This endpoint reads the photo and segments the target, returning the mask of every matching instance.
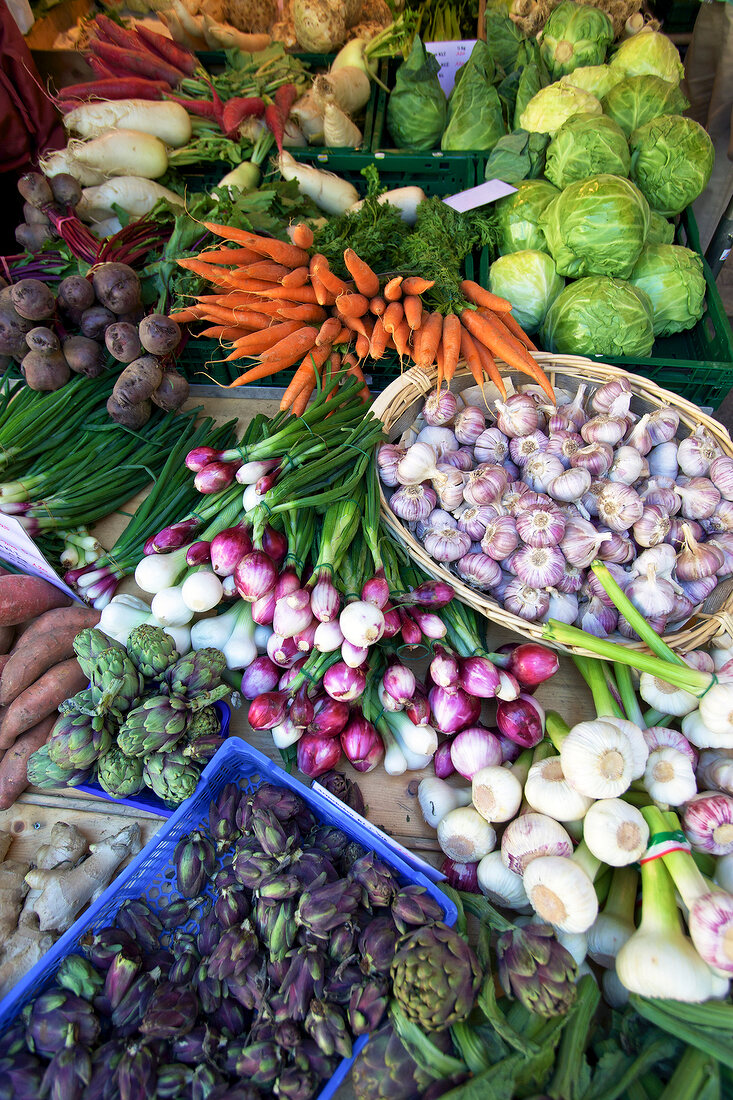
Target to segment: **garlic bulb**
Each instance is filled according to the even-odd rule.
[[[448,526],[439,527],[431,526],[426,533],[424,539],[424,545],[427,552],[435,560],[439,562],[454,562],[468,553],[471,545],[471,539],[466,533]]]
[[[527,545],[536,547],[557,546],[562,541],[567,521],[557,505],[545,498],[526,503],[516,515],[516,525],[518,533],[522,539]]]
[[[519,579],[526,585],[538,589],[553,587],[562,578],[564,563],[564,558],[559,548],[555,546],[538,547],[524,546],[516,551],[513,560],[513,566]]]
[[[701,792],[690,799],[684,809],[683,818],[684,831],[694,850],[719,855],[726,855],[733,852],[733,797],[719,792]]]
[[[603,524],[614,531],[626,531],[641,518],[645,507],[639,496],[631,486],[618,482],[606,482],[597,497],[598,515]]]
[[[376,459],[380,479],[385,486],[394,487],[399,484],[396,473],[398,464],[406,453],[405,449],[390,443],[383,443],[378,449]]]
[[[598,914],[598,902],[592,879],[576,859],[556,856],[545,856],[533,860],[527,867],[523,876],[523,884],[529,901],[536,913],[554,926],[565,932],[574,933],[583,933],[592,925]]]
[[[685,736],[676,730],[665,727],[649,727],[641,731],[650,754],[657,748],[668,747],[673,748],[687,756],[693,769],[698,767],[698,753],[691,745]]]
[[[456,451],[460,444],[451,428],[443,426],[436,426],[428,424],[419,431],[416,443],[425,443],[431,446],[439,460],[445,453]]]
[[[641,517],[633,524],[633,533],[635,541],[640,545],[646,547],[653,547],[663,542],[670,530],[671,524],[670,516],[659,506],[645,503]]]
[[[630,394],[631,390],[631,385],[627,378],[623,377],[611,381],[602,385],[596,389],[591,398],[591,405],[594,411],[598,413],[604,413],[608,411],[616,400],[623,394]]]
[[[457,410],[457,400],[454,394],[449,390],[440,388],[440,390],[433,392],[426,398],[422,413],[427,425],[442,426],[449,424],[456,414]]]
[[[522,877],[505,866],[500,851],[493,851],[482,858],[477,868],[478,886],[491,903],[522,912],[531,910],[524,888]]]
[[[564,473],[564,468],[558,458],[543,452],[531,458],[524,467],[523,478],[526,484],[535,492],[544,493],[555,479]]]
[[[529,434],[511,439],[509,445],[509,454],[513,462],[520,468],[526,466],[531,459],[546,451],[549,443],[548,437],[538,429]]]
[[[699,704],[700,717],[709,730],[714,733],[728,736],[733,735],[733,689],[730,683],[713,683],[700,699]]]
[[[515,517],[508,515],[499,515],[487,522],[484,532],[480,537],[483,552],[497,561],[503,561],[517,548],[519,541]],[[465,523],[465,512],[462,517]]]
[[[576,821],[584,817],[592,803],[591,799],[579,793],[566,781],[559,756],[554,756],[538,761],[531,766],[524,789],[524,797],[531,807],[538,812],[549,816],[560,822]]]
[[[401,486],[392,496],[389,503],[392,510],[398,517],[408,522],[414,522],[427,519],[437,503],[437,494],[429,485],[423,484]]]
[[[563,741],[560,751],[563,772],[568,781],[576,790],[590,798],[606,798],[618,796],[628,789],[633,777],[636,762],[634,750],[627,735],[605,720],[598,719],[577,724]]]
[[[612,537],[611,532],[599,532],[590,522],[578,517],[569,517],[566,522],[565,532],[560,547],[567,560],[570,564],[579,568],[587,568],[596,557],[602,544]]]
[[[568,503],[579,501],[589,489],[593,479],[587,469],[579,468],[571,468],[559,473],[547,482],[547,491],[550,496],[559,501]]]
[[[479,814],[489,822],[503,822],[515,817],[522,800],[522,783],[512,769],[501,766],[482,767],[472,778],[472,802]]]
[[[501,855],[505,866],[517,874],[523,875],[528,865],[536,858],[550,855],[569,858],[573,851],[572,841],[566,830],[554,818],[535,812],[522,814],[508,824],[503,834],[501,844]]]
[[[452,809],[439,821],[437,828],[437,837],[441,850],[450,858],[458,862],[477,862],[492,850],[496,843],[496,833],[489,823],[471,806]]]
[[[613,867],[623,866],[636,862],[646,849],[649,836],[649,829],[640,811],[629,803],[617,798],[605,798],[594,802],[585,815],[583,826],[583,839],[595,857]]]
[[[681,726],[684,735],[692,745],[699,749],[733,749],[733,732],[714,732],[709,729],[703,719],[699,709],[695,709],[686,714],[682,721]]]
[[[710,479],[719,491],[724,499],[728,501],[733,501],[733,458],[721,455],[715,458],[711,464],[708,473]]]
[[[471,793],[470,788],[458,788],[451,786],[443,780],[436,777],[429,777],[421,781],[418,790],[418,800],[425,822],[433,828],[437,828],[439,823],[451,810],[461,807],[469,806],[471,802]]]
[[[721,456],[721,451],[711,434],[704,426],[699,425],[691,435],[679,442],[678,449],[678,465],[682,473],[690,477],[707,475],[714,460]]]
[[[423,441],[413,443],[397,463],[396,472],[397,481],[404,486],[418,485],[436,475],[437,471],[438,452],[431,444]]]
[[[697,788],[695,776],[689,757],[672,747],[661,747],[652,751],[649,755],[644,776],[644,785],[649,794],[656,802],[674,806],[682,805],[695,795]]]
[[[471,446],[477,444],[485,430],[485,416],[483,410],[476,406],[466,406],[456,415],[454,423],[454,432],[457,439],[462,445]],[[481,461],[487,460],[500,462],[501,458],[492,459],[483,457],[476,452],[476,457]],[[506,444],[508,450],[508,440],[504,437]]]
[[[587,470],[594,479],[606,474],[613,462],[613,449],[608,443],[596,442],[577,449],[570,457],[570,467],[575,468],[582,468]]]
[[[666,443],[674,439],[679,425],[679,414],[669,406],[663,406],[650,413],[647,423],[647,427],[653,446]]]
[[[728,794],[733,793],[733,750],[707,749],[701,752],[696,774],[699,785],[708,789],[716,789]]]
[[[654,708],[663,713],[681,717],[697,709],[699,701],[697,697],[686,691],[656,677],[649,673],[641,673],[639,693],[644,701]]]
[[[653,447],[646,457],[651,475],[659,477],[665,477],[675,481],[678,475],[677,444],[672,442],[665,442]]]
[[[644,461],[640,453],[633,446],[622,446],[616,450],[613,462],[608,472],[609,480],[629,485],[633,485],[642,475]]]
[[[531,395],[518,393],[510,396],[505,403],[498,400],[494,403],[497,410],[497,425],[504,435],[511,439],[519,436],[526,436],[538,429],[540,422],[540,410]]]
[[[675,490],[682,500],[681,513],[684,518],[696,520],[710,518],[721,501],[721,494],[709,479],[704,477],[691,477],[677,483]]]
[[[471,552],[458,559],[455,564],[456,571],[461,578],[474,587],[483,591],[495,589],[502,579],[502,572],[497,562],[486,554],[479,552]]]
[[[536,621],[543,618],[549,607],[550,596],[547,592],[524,584],[519,578],[515,577],[507,584],[504,594],[504,606],[512,614],[530,621]]]
[[[629,992],[619,979],[614,964],[613,968],[604,969],[602,976],[601,985],[604,1001],[612,1008],[621,1010],[629,1003]]]
[[[711,891],[697,898],[690,911],[689,918],[690,935],[697,950],[709,965],[728,974],[733,974],[733,896],[719,891]]]
[[[498,498],[507,486],[507,474],[503,467],[483,462],[469,473],[463,492],[464,498],[467,503],[474,506],[491,504]]]

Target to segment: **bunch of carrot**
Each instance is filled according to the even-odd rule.
[[[178,322],[208,321],[211,325],[200,333],[232,344],[227,360],[255,357],[259,362],[236,379],[232,386],[253,382],[299,364],[280,405],[298,415],[304,410],[325,365],[330,359],[332,372],[342,369],[364,380],[360,365],[368,358],[379,361],[390,348],[425,371],[437,363],[439,387],[451,381],[460,360],[464,360],[480,386],[488,378],[506,398],[506,389],[495,358],[532,378],[554,403],[554,395],[550,382],[530,352],[538,350],[511,315],[511,303],[466,280],[460,286],[467,303],[458,315],[426,311],[421,297],[435,284],[417,276],[396,276],[383,280],[350,248],[343,253],[350,281],[335,275],[324,255],[310,252],[314,236],[307,225],[297,225],[291,230],[292,244],[233,228],[206,222],[207,230],[238,247],[221,247],[177,263],[208,280],[217,292],[197,297],[193,306],[173,316]]]

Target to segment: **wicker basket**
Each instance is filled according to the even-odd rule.
[[[616,378],[625,377],[631,380],[633,393],[632,410],[639,415],[665,405],[672,405],[679,414],[681,438],[702,424],[715,439],[724,454],[733,457],[733,443],[728,433],[719,423],[703,413],[696,406],[642,378],[615,367],[577,356],[536,353],[535,357],[548,375],[554,386],[574,389],[580,381],[601,385]],[[470,587],[454,574],[431,558],[402,522],[390,509],[380,486],[382,519],[424,571],[433,577],[451,583],[460,599],[490,620],[524,637],[547,643],[543,637],[542,624],[529,622],[510,613],[485,594]],[[392,383],[374,402],[373,411],[383,421],[389,440],[395,440],[414,422],[425,398],[437,383],[437,372],[435,366],[428,372],[413,367]],[[733,622],[733,578],[720,583],[698,612],[679,630],[664,637],[675,649],[686,652],[704,645],[716,634]],[[531,379],[512,370],[498,361],[509,392],[531,384]],[[453,379],[451,388],[456,394],[475,386],[475,381],[465,366],[460,365]],[[643,643],[630,641],[618,635],[614,639],[633,649],[645,650]],[[570,651],[590,655],[582,649],[567,647]]]

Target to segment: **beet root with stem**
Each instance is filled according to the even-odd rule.
[[[98,342],[82,335],[76,335],[67,338],[63,344],[63,354],[70,368],[74,372],[90,378],[98,377],[104,370],[104,359],[103,350]]]
[[[14,308],[21,317],[34,321],[45,320],[53,316],[55,309],[55,296],[49,287],[39,279],[27,278],[19,281],[12,286],[10,298]]]
[[[73,310],[83,311],[93,306],[95,299],[94,289],[87,279],[77,275],[71,275],[62,280],[58,287],[57,300],[60,308],[66,312]]]
[[[109,326],[105,331],[104,337],[107,350],[118,361],[124,363],[131,363],[141,355],[142,347],[136,326],[128,322],[117,321]]]
[[[117,403],[123,407],[133,406],[148,400],[161,384],[162,378],[162,371],[158,360],[151,355],[136,359],[122,371],[115,384],[113,391],[113,395]]]
[[[165,411],[175,411],[182,407],[189,395],[189,382],[175,370],[168,370],[163,373],[162,381],[152,395],[152,401]]]
[[[28,332],[25,339],[28,347],[31,351],[46,352],[54,352],[60,350],[60,342],[58,337],[52,329],[44,326],[37,326]]]
[[[22,361],[21,366],[26,382],[30,389],[38,391],[54,391],[59,389],[69,380],[70,370],[62,351],[48,352],[29,351]]]
[[[97,265],[92,271],[92,282],[95,294],[100,303],[115,314],[127,314],[138,305],[140,298],[140,281],[134,270],[126,264],[111,262]]]
[[[118,423],[133,430],[141,428],[149,419],[152,413],[152,405],[150,401],[146,400],[133,405],[120,405],[113,392],[107,402],[107,410],[111,418]]]

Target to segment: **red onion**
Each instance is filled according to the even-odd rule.
[[[389,639],[396,636],[400,631],[401,624],[398,610],[392,607],[382,608],[385,622],[385,626],[383,636],[384,639]]]
[[[482,698],[492,698],[496,696],[501,684],[500,671],[486,658],[478,656],[466,658],[460,661],[459,681],[461,688],[470,695]]]
[[[293,636],[295,642],[297,647],[300,652],[309,653],[314,647],[315,636],[316,630],[319,625],[315,620],[311,620],[308,626]]]
[[[454,733],[475,723],[480,715],[481,703],[479,699],[469,695],[460,688],[449,691],[435,685],[428,693],[428,698],[435,726],[442,733]]]
[[[242,558],[238,564],[234,572],[235,581],[238,591],[244,600],[252,603],[261,597],[273,590],[278,577],[278,570],[272,559],[262,552],[255,550]]]
[[[263,729],[269,729],[281,723],[286,716],[288,699],[284,692],[265,692],[255,697],[250,704],[248,715],[248,720],[251,727],[256,730]]]
[[[397,601],[404,606],[413,606],[417,604],[424,607],[428,607],[437,610],[445,606],[453,599],[455,592],[452,586],[442,581],[427,581],[403,596],[399,597]]]
[[[521,688],[518,682],[512,674],[503,669],[498,669],[500,684],[496,697],[502,700],[514,700],[519,696]]]
[[[188,452],[185,459],[185,464],[188,469],[195,472],[199,472],[208,464],[218,460],[221,453],[209,447],[197,447]]]
[[[417,726],[429,724],[431,718],[429,701],[421,685],[417,685],[412,700],[406,705],[405,712],[412,723]]]
[[[243,671],[241,685],[241,693],[247,699],[253,700],[258,695],[270,692],[277,686],[281,672],[277,665],[272,662],[268,656],[259,656]]]
[[[275,599],[278,600],[300,589],[300,581],[296,573],[291,569],[286,569],[279,574],[274,587],[274,591]]]
[[[511,740],[497,729],[492,731],[496,737],[502,751],[502,763],[512,763],[517,760],[522,751],[521,746]]]
[[[497,705],[496,721],[501,732],[507,737],[523,748],[535,747],[542,739],[544,734],[544,710],[533,697],[526,694],[520,694],[516,700],[502,701]]]
[[[353,669],[341,661],[328,668],[323,677],[323,686],[330,697],[339,701],[348,702],[359,698],[363,693],[366,686],[366,677],[361,669]]]
[[[349,720],[350,710],[347,704],[328,697],[323,697],[314,704],[314,715],[309,725],[309,731],[325,737],[338,736]]]
[[[311,595],[311,608],[313,616],[320,622],[327,623],[333,621],[338,617],[340,606],[340,596],[329,576],[321,576],[312,590]]]
[[[143,548],[143,555],[148,556],[156,552],[154,545],[155,536],[150,536],[146,541]]]
[[[418,607],[411,607],[411,613],[425,637],[435,640],[444,638],[447,632],[447,627],[441,618],[437,615],[431,612],[427,612]]]
[[[284,638],[274,633],[268,638],[267,645],[267,654],[274,663],[281,667],[288,667],[301,656],[294,638]]]
[[[404,643],[409,646],[416,646],[420,644],[422,639],[422,631],[415,621],[410,617],[404,609],[400,608],[399,611],[402,638]]]
[[[483,726],[474,726],[463,730],[454,737],[450,746],[451,760],[456,771],[467,779],[471,779],[481,768],[501,765],[503,758],[501,745],[493,733]]]
[[[315,778],[335,767],[341,756],[341,745],[337,738],[325,738],[313,733],[305,733],[297,743],[297,764],[300,771],[311,778]]]
[[[350,668],[359,668],[368,657],[369,652],[368,648],[355,646],[345,638],[340,647],[342,659]]]
[[[186,564],[189,566],[197,566],[209,562],[211,558],[212,543],[205,540],[201,540],[191,544],[186,553]]]
[[[232,575],[239,561],[253,550],[249,531],[241,525],[226,529],[215,536],[211,543],[211,559],[214,572],[221,576]]]
[[[255,484],[263,476],[280,465],[280,459],[275,458],[264,460],[256,460],[243,463],[237,471],[236,480],[241,484],[246,485]]]
[[[312,621],[309,593],[304,589],[299,589],[286,596],[282,597],[276,601],[272,625],[275,632],[284,637],[292,637],[307,628]]]
[[[291,685],[298,676],[304,666],[307,658],[300,655],[289,667],[284,670],[278,682],[278,690],[287,692]]]
[[[440,744],[433,757],[433,765],[435,774],[438,778],[445,779],[456,771],[452,761],[451,754],[451,738]]]
[[[337,620],[333,620],[329,622],[317,622],[314,633],[314,646],[320,652],[333,652],[341,647],[344,639]]]
[[[145,553],[167,553],[184,546],[199,529],[201,525],[199,520],[192,518],[169,525],[150,538],[146,546],[150,545],[151,549]]]
[[[365,773],[374,769],[381,760],[384,754],[384,745],[380,735],[373,725],[358,713],[353,713],[349,721],[340,734],[340,745],[351,764],[357,771]]]
[[[429,669],[431,679],[436,686],[447,689],[451,689],[459,686],[459,664],[455,655],[441,646],[435,646],[435,653]]]
[[[366,602],[372,604],[381,609],[383,609],[388,602],[390,597],[389,587],[385,578],[377,575],[372,577],[364,583],[361,592],[361,599]]]
[[[408,704],[413,698],[416,687],[416,682],[414,674],[410,669],[397,661],[388,666],[383,677],[383,689],[389,695],[402,707]]]
[[[477,875],[478,862],[460,863],[446,857],[441,864],[440,869],[449,885],[456,890],[479,894],[480,890]]]
[[[235,464],[215,461],[209,463],[197,472],[193,482],[195,487],[201,494],[210,494],[218,492],[230,485],[234,479],[238,466]]]
[[[546,647],[533,643],[524,643],[515,647],[510,655],[509,670],[515,677],[522,688],[535,687],[555,674],[559,667],[559,659],[556,653]]]
[[[289,717],[296,727],[303,728],[308,727],[313,719],[315,711],[314,705],[308,696],[308,683],[302,685],[297,691],[290,705]]]
[[[279,566],[285,558],[288,552],[288,542],[285,535],[267,524],[263,529],[262,538],[262,550]]]
[[[271,626],[273,621],[276,599],[274,590],[271,590],[252,603],[252,610],[251,610],[253,621],[258,625]]]

